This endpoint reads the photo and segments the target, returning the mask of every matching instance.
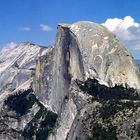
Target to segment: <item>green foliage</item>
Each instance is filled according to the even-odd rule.
[[[39,111],[38,111],[34,117],[25,128],[22,135],[26,138],[29,139],[30,139],[32,140],[34,135],[35,137],[36,135],[36,140],[46,140],[49,134],[53,129],[57,119],[57,114],[50,111],[47,111],[47,109],[42,107],[41,107]]]
[[[90,77],[88,80],[83,83],[81,81],[77,80],[76,81],[79,87],[82,91],[86,92],[91,95],[95,97],[94,98],[102,100],[116,100],[125,99],[136,100],[140,99],[139,94],[132,88],[124,87],[121,85],[115,85],[115,86],[111,88],[112,87],[108,87],[104,85],[99,84],[98,80],[94,79],[90,79]]]
[[[133,102],[133,100],[140,100],[139,94],[132,88],[124,87],[121,85],[117,85],[114,87],[108,87],[104,85],[100,85],[98,81],[99,80],[93,79],[88,79],[87,81],[83,82],[82,82],[78,80],[76,81],[80,89],[89,94],[93,96],[93,101],[96,100],[102,103],[104,107],[100,108],[100,117],[104,118],[102,119],[107,119],[112,116],[114,116],[117,112],[122,111],[122,110],[127,108],[130,109],[132,108],[135,109],[139,106],[139,102],[138,104]],[[119,100],[124,100],[122,99],[129,100],[128,102],[122,102]]]
[[[140,123],[138,123],[138,130],[137,128],[138,132],[137,136],[140,137]]]
[[[14,95],[9,96],[5,102],[4,102],[6,106],[7,104],[8,108],[17,112],[17,114],[21,116],[27,113],[30,108],[32,108],[33,105],[36,100],[36,98],[34,94],[32,94],[33,90],[31,89],[29,89],[25,91],[20,91]]]
[[[124,110],[125,109],[134,109],[134,110],[138,108],[140,105],[133,102],[134,101],[124,102],[114,101],[116,100],[112,101],[107,102],[109,103],[104,103],[102,108],[100,108],[100,116],[103,120],[108,119],[108,118],[113,116],[120,111]]]
[[[20,91],[17,93],[8,97],[6,101],[4,102],[7,106],[9,110],[13,110],[16,111],[17,115],[19,115],[19,117],[26,114],[32,106],[36,103],[40,108],[38,112],[37,112],[33,118],[25,127],[24,131],[22,132],[22,136],[23,136],[25,140],[33,140],[35,135],[36,139],[37,140],[46,140],[49,134],[53,129],[55,125],[57,118],[58,117],[56,113],[53,113],[53,112],[46,109],[42,104],[36,97],[33,93],[33,90],[31,89],[29,89],[25,91]]]
[[[92,134],[92,138],[89,138],[89,140],[117,140],[116,134],[117,136],[116,131],[116,126],[112,126],[111,124],[107,127],[109,128],[104,128],[101,124],[97,123],[93,124],[94,128],[93,126]]]
[[[51,132],[52,131],[54,126],[56,122],[57,116],[58,115],[50,111],[49,112],[48,110],[47,115],[45,118],[40,124],[41,128],[40,126],[39,130],[36,135],[37,140],[42,140],[48,137],[49,132]]]
[[[92,136],[88,139],[91,140],[117,140],[117,136],[116,132],[117,126],[113,126],[112,121],[114,120],[113,119],[118,112],[122,111],[123,114],[126,109],[132,109],[133,111],[137,110],[138,107],[140,107],[140,102],[139,104],[140,97],[137,91],[132,88],[127,87],[129,86],[124,87],[121,85],[116,85],[113,87],[108,87],[104,85],[99,84],[98,80],[94,79],[88,79],[88,80],[84,82],[77,80],[76,81],[76,82],[79,87],[83,92],[92,96],[92,100],[90,101],[97,101],[101,103],[102,105],[98,110],[96,113],[93,113],[94,115],[87,119],[91,119],[92,123],[89,124],[91,124],[92,132]],[[101,120],[101,122],[100,123],[97,121]],[[94,118],[93,121],[92,122],[92,117]],[[140,135],[140,134],[138,130],[138,135]],[[134,101],[138,101],[139,102],[134,102]],[[95,119],[95,117],[96,117],[98,118]]]

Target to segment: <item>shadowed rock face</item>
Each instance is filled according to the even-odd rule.
[[[68,95],[69,89],[71,82],[72,79],[77,79],[83,80],[84,76],[83,69],[83,67],[81,59],[80,52],[78,47],[78,43],[76,39],[77,39],[68,27],[60,26],[58,26],[58,31],[57,36],[54,53],[54,65],[52,71],[52,78],[51,93],[49,98],[49,102],[53,109],[57,112],[59,112],[60,111],[65,98]]]
[[[133,101],[128,94],[135,93],[134,89],[129,90],[122,87],[113,87],[117,84],[129,87],[133,87],[138,90],[140,89],[140,74],[139,69],[136,65],[131,55],[128,51],[119,41],[115,35],[102,26],[91,22],[79,22],[69,25],[58,25],[55,46],[54,48],[44,48],[30,43],[22,44],[12,50],[5,52],[0,52],[0,107],[1,111],[0,122],[3,126],[0,132],[0,138],[5,139],[27,139],[70,140],[80,140],[97,139],[98,135],[107,138],[129,139],[132,137],[137,138],[139,133],[138,129],[140,123],[139,119],[140,114],[139,109],[140,107],[138,94],[135,95]],[[107,110],[108,107],[116,112],[108,112],[105,122],[104,121],[100,114],[106,114],[103,110]],[[126,92],[124,97],[119,99],[117,95],[117,91],[122,92]],[[128,125],[132,133],[136,132],[135,134],[131,134],[126,127]],[[114,98],[108,97],[112,92],[115,93],[113,97]],[[98,80],[88,80],[96,78]],[[25,109],[20,110],[20,106]],[[129,125],[128,121],[130,121],[132,125]],[[5,131],[9,131],[7,136]],[[7,123],[4,117],[7,117]],[[16,104],[12,104],[15,100]],[[133,131],[133,123],[135,127]],[[113,133],[109,131],[113,129]],[[97,134],[100,130],[101,134]]]

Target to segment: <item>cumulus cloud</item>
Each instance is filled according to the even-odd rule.
[[[31,30],[31,28],[29,27],[21,27],[20,26],[19,31],[26,32],[32,31]]]
[[[127,16],[122,19],[116,18],[110,18],[105,21],[102,25],[106,27],[112,32],[116,34],[124,43],[125,44],[132,50],[139,50],[140,52],[140,23],[137,23],[131,16]]]
[[[53,29],[49,26],[46,24],[40,24],[40,26],[42,30],[42,31],[51,32]]]
[[[8,44],[4,45],[1,51],[7,51],[13,49],[17,46],[17,44],[13,42],[9,42],[11,43],[6,43]]]

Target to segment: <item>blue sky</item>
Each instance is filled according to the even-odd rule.
[[[126,16],[130,16],[134,21],[134,23],[140,23],[140,15],[139,17],[140,10],[139,6],[140,4],[140,0],[134,0],[136,1],[130,0],[1,0],[0,7],[0,45],[1,47],[11,42],[18,43],[26,41],[30,41],[38,44],[45,45],[52,44],[55,39],[56,27],[58,23],[72,23],[81,20],[87,20],[99,23],[104,23],[110,18],[112,19],[109,24],[116,22],[116,20],[112,20],[115,18],[123,20]],[[134,41],[131,37],[128,41],[124,39],[124,41],[129,47],[135,58],[140,58],[140,47],[138,46],[139,42],[139,38],[134,38]],[[140,38],[140,28],[136,26],[131,26],[136,28],[134,29],[125,30],[131,32],[134,37],[134,33]],[[112,30],[117,34],[121,36],[125,35],[118,27]],[[133,43],[137,47],[133,48]]]

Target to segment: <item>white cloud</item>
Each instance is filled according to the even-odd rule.
[[[29,27],[21,27],[20,26],[19,31],[26,32],[32,31],[31,30],[31,28]]]
[[[124,43],[125,44],[132,50],[139,50],[140,52],[140,23],[137,23],[131,16],[127,16],[122,19],[116,18],[110,18],[105,21],[102,25],[103,25],[108,28],[111,32],[115,33]]]
[[[45,24],[40,24],[40,26],[42,30],[42,31],[51,32],[53,29],[49,26]]]
[[[6,43],[8,44],[4,45],[1,51],[7,51],[13,49],[17,46],[17,44],[13,42],[9,42],[11,43]]]
[[[110,31],[114,31],[119,29],[120,30],[126,30],[131,27],[137,27],[135,28],[139,27],[139,23],[136,23],[132,17],[131,16],[128,16],[124,17],[124,19],[114,18],[112,19],[110,18],[105,21],[106,22],[102,24],[110,30]]]

